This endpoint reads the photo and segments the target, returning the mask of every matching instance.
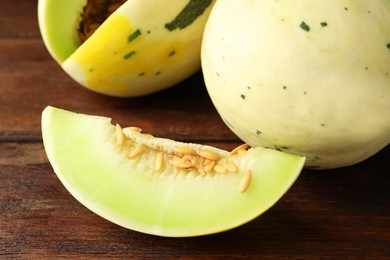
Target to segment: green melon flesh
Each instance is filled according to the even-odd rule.
[[[224,231],[241,225],[257,217],[268,209],[281,198],[298,177],[304,164],[305,158],[264,148],[252,148],[232,156],[229,152],[208,146],[177,142],[167,139],[153,137],[128,129],[123,129],[127,140],[121,145],[117,144],[115,126],[110,123],[110,118],[78,114],[48,106],[42,113],[42,127],[43,141],[48,158],[58,177],[69,192],[80,202],[92,211],[106,219],[119,225],[140,232],[162,236],[176,237],[197,236]],[[197,151],[204,149],[218,153],[222,157],[217,163],[232,162],[238,166],[239,171],[225,174],[211,172],[204,175],[200,174],[197,169],[187,170],[180,170],[168,162],[168,158],[164,158],[163,169],[157,173],[153,168],[158,149],[168,156],[176,146],[184,146]],[[241,193],[239,188],[242,178],[247,170],[251,170],[253,175],[249,188],[246,192]],[[128,159],[129,151],[141,144],[148,149],[135,159]]]

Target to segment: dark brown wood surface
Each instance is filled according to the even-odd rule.
[[[81,87],[67,76],[49,55],[40,37],[37,21],[37,2],[30,0],[1,1],[0,2],[0,230],[0,259],[52,259],[56,257],[97,258],[169,259],[173,258],[190,259],[227,259],[231,258],[266,259],[296,258],[307,259],[390,259],[390,192],[389,147],[364,162],[353,166],[327,171],[317,171],[305,169],[290,191],[273,207],[263,215],[242,227],[223,233],[203,237],[174,239],[152,236],[125,229],[115,225],[90,212],[72,197],[57,179],[46,157],[42,142],[40,123],[41,112],[48,104],[78,112],[112,117],[114,122],[141,127],[144,131],[157,136],[212,145],[225,149],[231,149],[241,143],[227,128],[220,119],[208,96],[200,72],[172,89],[145,97],[128,99],[113,98],[93,93]]]

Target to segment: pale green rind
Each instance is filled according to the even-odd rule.
[[[304,158],[271,150],[260,148],[251,149],[228,159],[238,165],[241,171],[237,173],[200,175],[195,171],[188,173],[177,171],[174,167],[167,164],[165,169],[161,174],[153,171],[154,154],[144,154],[138,158],[131,160],[127,159],[129,148],[127,144],[121,147],[116,144],[115,129],[108,118],[77,114],[48,106],[42,113],[42,127],[43,139],[47,155],[58,177],[73,196],[89,209],[106,219],[124,227],[145,233],[163,236],[180,237],[204,235],[224,231],[241,225],[255,218],[276,203],[295,181],[304,165]],[[149,139],[141,134],[128,130],[125,135],[138,143],[142,142],[146,145],[160,144],[164,149],[169,150],[181,143],[159,138]],[[239,185],[245,169],[251,169],[253,173],[251,185],[245,193],[239,193]],[[218,149],[206,147],[226,157],[229,153]],[[189,144],[192,148],[200,148],[205,146]]]
[[[85,0],[38,0],[38,19],[41,35],[49,52],[56,61],[61,64],[65,60],[77,49],[80,44],[77,34],[78,23],[80,22],[82,10],[87,1]]]

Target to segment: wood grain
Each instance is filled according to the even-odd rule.
[[[53,259],[57,258],[100,259],[174,259],[237,259],[390,259],[390,192],[389,147],[364,162],[353,166],[327,171],[317,171],[305,169],[290,191],[273,207],[260,217],[241,227],[224,233],[202,237],[177,239],[152,236],[124,229],[109,222],[92,213],[75,200],[65,189],[56,177],[46,157],[42,142],[40,123],[41,112],[48,104],[78,112],[107,116],[124,126],[140,126],[144,131],[154,135],[178,140],[204,143],[226,149],[231,149],[242,142],[223,124],[207,94],[200,72],[173,88],[146,97],[122,99],[103,96],[84,89],[68,77],[49,55],[40,37],[36,14],[36,1],[26,0],[0,1],[0,221],[0,259]]]

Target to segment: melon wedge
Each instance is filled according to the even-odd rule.
[[[110,221],[126,228],[141,232],[160,236],[175,237],[199,236],[225,231],[241,225],[257,217],[275,204],[290,187],[298,177],[304,164],[305,158],[299,156],[262,148],[241,149],[237,154],[233,155],[229,152],[209,146],[189,143],[178,142],[141,133],[135,128],[122,128],[112,125],[110,118],[80,114],[48,106],[42,113],[42,130],[44,146],[49,160],[56,174],[67,190],[81,203],[93,212]],[[233,168],[225,172],[215,168],[205,173],[205,166],[209,154],[218,156],[215,160],[217,165],[236,165],[237,171]],[[175,160],[186,155],[192,158],[193,167],[179,166]],[[253,175],[246,191],[239,191],[249,172]],[[193,155],[184,153],[188,151],[196,151]],[[156,167],[156,161],[160,161],[160,167]],[[136,154],[137,149],[143,151]]]

